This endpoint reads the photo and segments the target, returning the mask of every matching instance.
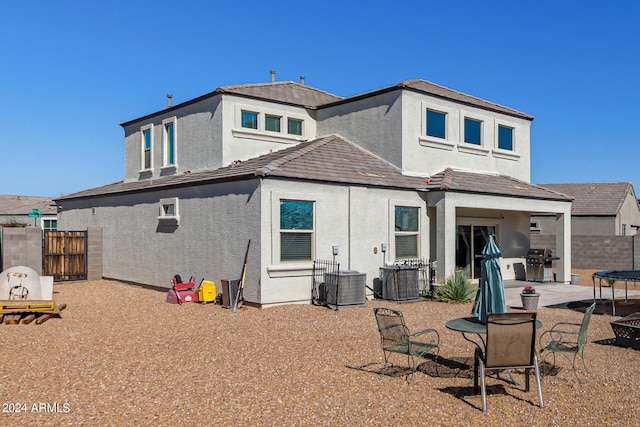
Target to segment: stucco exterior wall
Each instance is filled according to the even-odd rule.
[[[430,175],[439,172],[448,167],[472,170],[489,171],[509,175],[530,183],[530,121],[445,100],[406,90],[397,90],[322,109],[318,113],[318,135],[337,133],[358,144],[402,169],[404,173]],[[447,137],[443,139],[426,136],[426,112],[427,108],[447,113]],[[464,143],[464,117],[482,121],[482,146]],[[498,125],[514,128],[513,150],[502,150],[497,147],[497,133]]]
[[[402,96],[402,147],[402,165],[404,171],[429,175],[439,172],[448,167],[461,169],[498,172],[530,183],[530,121],[486,110],[441,99],[410,91],[403,91]],[[426,109],[430,109],[446,113],[447,134],[445,139],[426,136]],[[482,121],[482,142],[480,146],[464,142],[464,117]],[[514,128],[513,151],[499,149],[497,145],[497,133],[498,125]]]
[[[396,205],[420,207],[420,256],[428,259],[428,234],[429,226],[425,203],[415,191],[398,191],[343,185],[315,184],[271,179],[263,181],[262,209],[264,214],[262,218],[263,242],[261,257],[265,263],[261,272],[262,303],[266,305],[287,302],[309,303],[311,296],[313,262],[280,262],[279,204],[281,199],[315,201],[314,259],[333,260],[332,246],[338,246],[338,254],[334,260],[340,264],[340,270],[354,270],[365,273],[368,287],[373,287],[373,279],[379,276],[379,268],[394,262],[394,214]],[[381,251],[384,242],[388,247],[386,254]]]
[[[393,91],[354,101],[347,104],[340,104],[319,110],[317,114],[318,124],[317,132],[319,136],[330,134],[336,134],[340,135],[393,164],[399,168],[403,168],[402,159],[403,148],[402,143],[402,108],[399,91]]]
[[[222,166],[222,113],[219,107],[221,96],[213,96],[191,103],[161,111],[149,117],[140,119],[124,125],[125,139],[125,180],[132,181],[176,173],[180,174],[189,171],[195,172],[201,170],[216,168]],[[163,168],[163,136],[164,129],[163,120],[175,118],[175,125],[176,159],[175,168]],[[142,129],[152,124],[152,147],[151,151],[152,163],[152,169],[143,170]]]
[[[225,183],[107,197],[89,200],[65,200],[60,217],[60,229],[75,229],[91,227],[102,227],[104,243],[103,277],[161,287],[170,287],[170,280],[176,273],[187,279],[193,275],[199,280],[203,278],[215,281],[218,287],[221,279],[238,280],[241,274],[242,263],[248,240],[252,240],[246,279],[247,287],[244,294],[247,301],[256,301],[259,297],[258,291],[260,234],[260,195],[257,179],[232,183]],[[179,224],[175,226],[158,221],[159,199],[178,197]]]
[[[316,139],[316,124],[312,112],[300,107],[238,97],[230,95],[224,95],[222,112],[223,140],[223,150],[222,161],[224,165],[228,165],[237,160],[241,161],[280,150],[307,140]],[[258,130],[241,128],[241,114],[244,110],[258,113]],[[264,127],[265,114],[281,117],[281,133],[266,131]],[[302,120],[303,134],[300,136],[287,134],[287,118]]]

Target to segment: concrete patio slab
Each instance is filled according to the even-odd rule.
[[[520,294],[523,288],[527,285],[533,286],[540,295],[539,306],[551,306],[576,301],[589,300],[593,300],[594,296],[593,287],[555,283],[547,283],[516,281],[505,281],[505,297],[507,306],[514,308],[522,308],[522,304]],[[624,284],[615,286],[615,296],[616,302],[624,300],[625,296]],[[602,287],[602,299],[610,300],[612,297],[612,289],[608,287]],[[635,289],[630,285],[627,292],[628,297],[640,295],[640,288]],[[600,290],[596,286],[596,298],[600,300]]]

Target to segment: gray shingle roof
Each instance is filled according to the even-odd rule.
[[[429,191],[453,191],[473,193],[477,193],[535,199],[567,201],[571,201],[572,198],[558,192],[535,185],[504,175],[464,171],[448,168],[437,174],[431,176],[425,187]]]
[[[414,189],[424,186],[425,178],[404,176],[399,169],[355,145],[333,135],[323,138],[299,144],[295,146],[214,170],[183,175],[176,175],[129,182],[121,181],[63,196],[55,200],[71,199],[150,190],[165,188],[204,184],[212,182],[240,180],[261,177],[276,177],[349,184],[355,184],[395,188]]]
[[[547,200],[571,201],[571,198],[563,194],[502,175],[478,173],[448,169],[429,177],[404,176],[398,168],[359,147],[333,135],[300,144],[286,149],[230,165],[216,170],[128,182],[123,181],[63,196],[57,200],[71,199],[160,189],[263,177],[287,178],[310,181],[428,191],[454,191]]]
[[[572,209],[572,215],[577,216],[604,216],[617,215],[627,194],[631,193],[635,197],[631,182],[620,182],[618,183],[578,183],[556,184],[540,184],[540,186],[558,192],[566,194],[574,198]]]
[[[53,215],[57,214],[57,209],[52,199],[44,197],[9,195],[0,195],[0,215],[27,215],[34,209],[38,209],[40,213],[48,215]]]
[[[330,103],[341,100],[343,98],[324,91],[297,83],[288,81],[276,82],[252,84],[244,84],[224,86],[217,88],[215,92],[245,96],[297,105],[310,108],[315,108],[320,105]]]
[[[405,87],[427,94],[441,98],[448,99],[465,104],[522,118],[532,121],[535,117],[514,109],[463,93],[448,88],[422,79],[414,79],[401,82],[397,85],[400,87]]]

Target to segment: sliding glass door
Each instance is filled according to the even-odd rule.
[[[481,273],[480,266],[482,251],[488,239],[488,235],[495,234],[496,226],[476,225],[456,225],[456,269],[468,269],[471,278],[479,278]]]

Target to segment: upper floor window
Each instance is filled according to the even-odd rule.
[[[281,117],[267,114],[266,116],[265,114],[265,130],[270,131],[276,132],[280,132],[281,128]]]
[[[254,112],[246,111],[243,110],[241,114],[241,126],[244,128],[254,129],[258,129],[258,113]]]
[[[514,129],[510,127],[499,125],[498,128],[498,148],[505,150],[513,150],[513,133]]]
[[[417,258],[419,255],[418,251],[419,237],[419,217],[420,209],[416,207],[395,206],[395,256],[396,260],[400,259]]]
[[[482,145],[482,123],[481,121],[468,118],[464,117],[464,142],[473,144],[478,145]]]
[[[441,112],[433,110],[427,109],[426,116],[426,134],[429,136],[441,138],[446,138],[446,113]]]
[[[163,122],[164,132],[164,166],[175,165],[176,161],[176,132],[175,119],[170,119]]]
[[[301,136],[302,134],[302,125],[303,121],[298,119],[288,118],[288,134]]]
[[[280,257],[281,261],[309,261],[313,259],[314,213],[314,203],[310,201],[286,200],[280,200]]]
[[[152,129],[150,126],[142,129],[142,169],[151,169],[151,160],[152,138]]]

